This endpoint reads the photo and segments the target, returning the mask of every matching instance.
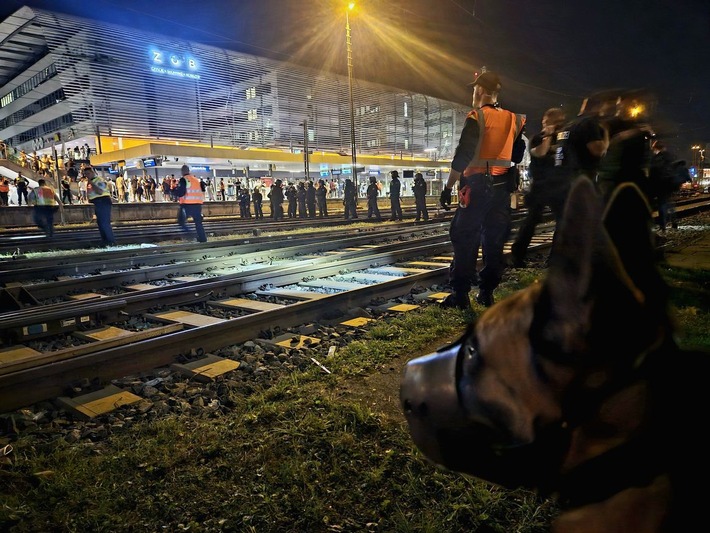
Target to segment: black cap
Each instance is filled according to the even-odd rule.
[[[502,86],[499,76],[495,73],[491,71],[486,71],[477,76],[473,82],[469,84],[473,86],[480,85],[486,89],[492,91],[496,92],[500,90]]]
[[[186,175],[190,173],[190,170],[188,165],[182,165],[181,169],[181,173],[182,175]]]
[[[392,172],[391,170],[391,176],[392,178],[397,177],[398,179],[399,175],[397,170],[393,170]]]

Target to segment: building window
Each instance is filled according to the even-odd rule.
[[[256,87],[251,87],[246,89],[246,98],[247,100],[256,98]]]
[[[408,117],[408,103],[406,102],[404,102],[404,107],[403,114],[404,112],[404,117]]]
[[[15,100],[28,93],[49,79],[57,75],[57,70],[56,65],[52,64],[33,76],[29,79],[14,89],[9,93],[0,98],[0,108],[8,105]]]
[[[253,121],[257,120],[258,116],[258,110],[256,109],[251,109],[247,111],[247,118],[249,121]]]

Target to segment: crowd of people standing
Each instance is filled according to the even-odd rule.
[[[597,93],[584,100],[577,116],[569,120],[562,108],[550,108],[544,113],[541,130],[525,145],[526,116],[506,110],[497,100],[503,83],[497,73],[486,71],[473,80],[472,110],[467,116],[440,200],[442,206],[448,210],[452,202],[452,189],[458,186],[458,204],[449,230],[455,256],[450,266],[449,280],[452,293],[442,302],[444,306],[468,309],[470,305],[468,294],[472,286],[478,286],[477,303],[487,307],[494,303],[494,291],[500,283],[506,266],[503,250],[511,231],[511,194],[520,188],[519,165],[527,149],[530,155],[529,175],[531,184],[525,199],[527,215],[512,244],[510,266],[522,268],[535,227],[542,219],[544,209],[549,208],[556,220],[560,219],[572,183],[582,175],[593,182],[600,197],[609,202],[620,185],[628,183],[635,185],[660,212],[659,229],[665,232],[666,225],[674,222],[669,196],[690,178],[685,163],[670,155],[651,123],[651,113],[655,104],[653,95],[643,90],[614,90]],[[479,249],[482,249],[482,266],[479,271]]]

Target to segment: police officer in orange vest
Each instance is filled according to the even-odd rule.
[[[51,186],[47,185],[45,179],[38,179],[38,186],[29,193],[28,203],[34,206],[33,213],[33,217],[36,224],[49,238],[53,237],[54,215],[55,211],[59,209],[62,204],[60,198]]]
[[[180,207],[178,218],[178,222],[184,231],[189,231],[186,224],[188,217],[194,221],[198,242],[207,242],[207,237],[203,226],[202,217],[202,205],[204,202],[204,193],[199,179],[190,173],[189,165],[182,165],[181,170],[182,176],[179,181],[177,189],[177,195],[179,199]]]
[[[493,304],[493,292],[500,283],[504,269],[503,248],[509,234],[511,214],[510,195],[518,186],[517,164],[522,160],[525,150],[524,132],[525,116],[504,109],[496,102],[502,85],[499,77],[495,72],[485,71],[473,81],[473,109],[467,116],[451,166],[451,170],[440,199],[442,206],[447,209],[451,201],[451,192],[454,185],[459,182],[459,205],[451,222],[450,235],[455,256],[450,266],[449,279],[453,292],[441,304],[447,307],[470,309],[469,291],[472,284],[478,283],[480,289],[475,301],[487,307]],[[484,268],[477,274],[478,250],[482,246]]]

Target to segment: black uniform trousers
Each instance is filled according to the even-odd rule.
[[[373,198],[368,198],[368,207],[367,218],[371,218],[374,216],[377,220],[381,220],[381,214],[378,206],[377,197]]]
[[[391,220],[403,220],[403,215],[399,196],[390,198],[391,206]]]
[[[467,294],[472,286],[478,284],[481,290],[492,291],[500,284],[505,266],[503,258],[503,249],[510,232],[511,215],[510,198],[510,190],[506,182],[494,185],[489,183],[487,178],[482,174],[476,174],[462,180],[462,186],[467,183],[471,186],[470,202],[467,207],[458,207],[452,220],[449,232],[454,252],[454,257],[449,269],[449,280],[455,294]],[[481,247],[483,255],[483,268],[477,273],[477,260]]]
[[[181,205],[178,216],[178,222],[184,231],[189,231],[186,223],[188,218],[191,218],[195,224],[196,233],[198,242],[207,242],[207,237],[203,225],[202,208],[202,204],[195,204],[185,203]]]
[[[415,196],[416,220],[420,220],[422,217],[425,221],[429,219],[426,203],[426,196]]]
[[[541,223],[545,208],[549,206],[557,223],[560,220],[572,180],[568,175],[563,177],[549,177],[533,179],[530,190],[525,197],[526,216],[519,229],[515,240],[511,247],[511,252],[515,261],[521,262],[524,258],[535,231],[536,226]]]

